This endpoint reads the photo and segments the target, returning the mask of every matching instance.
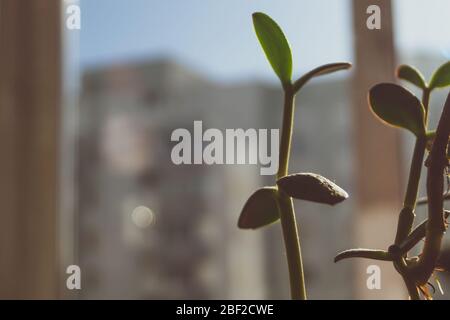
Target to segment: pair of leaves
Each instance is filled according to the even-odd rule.
[[[411,66],[405,65],[400,66],[397,70],[397,74],[398,78],[405,80],[413,84],[422,89],[427,89],[432,90],[438,88],[442,88],[450,86],[450,61],[440,66],[434,73],[428,86],[422,74],[415,68]]]
[[[334,205],[348,198],[348,194],[341,188],[329,180],[319,175],[310,173],[304,173],[286,176],[277,181],[279,189],[275,187],[265,187],[256,191],[247,201],[241,213],[238,223],[238,227],[242,229],[256,229],[273,223],[279,220],[281,214],[278,200],[280,195],[279,190],[296,199],[304,200],[332,205]]]
[[[418,137],[425,135],[426,132],[424,118],[425,120],[425,111],[423,106],[419,99],[406,89],[398,85],[389,83],[381,83],[370,89],[369,96],[369,102],[371,109],[379,119],[389,125],[404,128],[410,131]]]
[[[279,25],[267,15],[261,12],[253,13],[253,23],[256,34],[266,56],[274,71],[282,83],[283,87],[287,87],[291,84],[293,67],[291,47],[287,39]],[[341,70],[350,68],[352,64],[346,63],[334,63],[319,67],[309,72],[299,79],[294,84],[294,92],[298,91],[304,84],[312,78]]]
[[[409,91],[398,85],[387,83],[383,83],[373,87],[369,93],[369,103],[372,110],[382,121],[392,126],[405,128],[410,131],[418,137],[425,135],[426,131],[425,124],[425,109],[421,102]],[[437,68],[428,85],[422,75],[416,68],[406,65],[400,66],[397,70],[397,77],[411,83],[424,90],[430,91],[437,88],[442,88],[450,86],[450,61]]]

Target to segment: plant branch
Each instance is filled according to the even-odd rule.
[[[420,179],[426,147],[427,140],[426,136],[421,136],[416,138],[416,141],[413,154],[405,197],[404,202],[404,206],[399,216],[395,241],[395,245],[400,245],[407,237],[411,231],[414,223],[416,203],[417,199]],[[424,89],[423,93],[422,102],[425,110],[425,127],[427,127],[428,117],[428,109],[430,94],[430,89]]]
[[[420,300],[420,297],[418,289],[414,282],[405,276],[402,275],[402,276],[407,288],[409,296],[411,300]]]
[[[399,251],[403,254],[407,253],[409,251],[420,241],[426,236],[426,232],[428,221],[428,219],[424,221],[413,230],[410,234],[399,246]],[[450,211],[444,211],[444,216],[446,220],[450,216]]]
[[[415,284],[408,275],[408,268],[405,261],[405,257],[407,256],[407,251],[402,250],[401,246],[410,235],[412,229],[414,224],[416,203],[417,199],[422,167],[424,161],[427,139],[427,135],[416,137],[416,140],[411,164],[406,192],[403,207],[399,215],[395,240],[394,245],[390,247],[389,251],[395,252],[393,259],[393,264],[398,273],[402,276],[411,299],[416,300],[420,299],[417,288]],[[424,107],[424,122],[425,128],[427,127],[428,117],[428,107],[430,95],[430,90],[426,87],[423,91],[422,104]],[[410,241],[407,245],[411,245]]]
[[[422,254],[419,259],[418,263],[411,268],[411,273],[418,284],[425,284],[434,271],[440,252],[441,244],[443,235],[446,229],[444,220],[443,207],[444,171],[446,166],[448,166],[447,153],[447,147],[450,134],[450,93],[446,101],[436,133],[436,137],[431,151],[428,160],[427,192],[428,198],[428,221],[426,231],[425,243]]]
[[[419,291],[415,283],[409,276],[407,272],[408,270],[408,266],[405,258],[401,256],[401,254],[396,245],[394,245],[389,248],[390,251],[394,251],[395,255],[395,258],[393,262],[394,267],[401,276],[404,282],[411,300],[420,300]]]
[[[414,221],[415,215],[414,211],[416,206],[416,201],[418,193],[419,183],[421,174],[422,164],[424,159],[426,140],[424,137],[418,137],[416,140],[413,156],[404,203],[404,207],[401,211],[399,217],[395,242],[396,245],[400,245],[407,237],[411,232]]]

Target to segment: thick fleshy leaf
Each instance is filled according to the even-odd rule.
[[[397,77],[401,79],[405,80],[413,84],[422,89],[425,89],[427,86],[426,82],[422,74],[415,68],[411,66],[407,65],[401,65],[397,70]]]
[[[275,21],[270,18],[269,16],[263,13],[258,12],[253,14],[253,22],[255,31],[267,58],[271,65],[274,71],[280,79],[283,85],[290,83],[292,75],[292,55],[290,46],[282,30]]]
[[[344,190],[328,179],[317,174],[311,173],[301,173],[297,174],[289,175],[278,180],[277,183],[280,189],[292,198],[327,204],[334,205],[348,198],[348,194]]]
[[[310,80],[315,77],[316,77],[347,69],[351,68],[352,64],[344,62],[339,62],[341,63],[337,63],[327,64],[314,69],[304,75],[294,83],[293,87],[295,92],[299,90]]]
[[[399,85],[388,83],[382,83],[373,87],[369,93],[369,102],[371,109],[379,119],[390,125],[397,127],[401,127],[409,130],[417,136],[421,136],[425,134],[424,115],[424,108],[421,102],[409,91]]]
[[[278,201],[278,190],[274,187],[265,187],[260,189],[259,189],[253,194],[250,197],[245,204],[238,221],[238,227],[242,229],[255,229],[266,226],[279,220],[280,216]]]
[[[431,89],[438,88],[443,88],[449,86],[450,86],[450,61],[448,61],[448,62],[439,67],[433,75],[431,80],[430,83],[430,87]]]

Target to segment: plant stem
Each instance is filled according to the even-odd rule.
[[[428,219],[424,221],[413,230],[407,238],[399,247],[400,251],[403,253],[405,253],[409,251],[423,239],[426,235],[427,226],[428,222]],[[444,218],[447,219],[450,215],[450,211],[444,211]]]
[[[286,250],[289,273],[291,293],[291,298],[295,300],[306,300],[306,293],[302,260],[300,243],[299,238],[295,214],[292,199],[279,189],[279,202],[281,214],[281,221],[284,240]],[[287,175],[288,171],[289,160],[294,118],[294,95],[291,85],[285,88],[285,101],[284,105],[281,143],[279,157],[279,167],[277,176],[277,180]]]
[[[424,160],[426,141],[426,137],[418,137],[415,146],[410,171],[408,184],[404,202],[404,207],[414,211],[416,207],[416,202],[417,198],[422,167]]]
[[[405,240],[412,230],[415,216],[414,212],[416,205],[422,166],[424,159],[426,141],[425,137],[418,137],[416,140],[409,176],[406,194],[404,201],[404,207],[400,213],[395,241],[395,245],[399,245]]]
[[[448,166],[447,153],[447,149],[450,132],[450,95],[449,93],[436,132],[436,136],[429,158],[427,182],[428,208],[428,219],[425,242],[422,254],[419,259],[419,262],[412,268],[411,273],[419,284],[425,284],[434,271],[437,260],[439,256],[443,235],[446,229],[444,218],[443,202],[444,176],[444,168]]]
[[[409,296],[411,300],[420,300],[420,297],[418,288],[416,285],[414,280],[409,276],[408,271],[408,267],[406,263],[406,261],[404,257],[398,257],[394,262],[394,266],[397,271],[402,277],[403,280],[406,286],[408,293]]]
[[[422,104],[424,106],[425,112],[425,128],[429,127],[428,126],[428,116],[429,112],[428,111],[429,107],[429,103],[431,92],[432,91],[428,88],[423,89]]]
[[[294,115],[294,101],[295,99],[294,94],[292,91],[292,86],[285,89],[283,117],[282,129],[280,150],[279,157],[279,167],[277,175],[277,180],[287,175],[288,171],[290,152],[292,136],[293,131]]]
[[[280,190],[279,198],[281,217],[281,221],[285,245],[286,250],[290,281],[291,297],[294,300],[307,300],[306,292],[301,251],[297,227],[294,209],[293,206],[292,199]]]
[[[420,297],[418,289],[414,282],[406,275],[402,275],[402,277],[405,283],[411,300],[420,300]]]
[[[403,207],[399,216],[395,241],[395,245],[399,246],[407,239],[411,232],[414,224],[415,215],[414,211],[415,211],[421,174],[424,158],[427,140],[426,135],[416,138],[416,140],[413,154],[405,197]],[[404,260],[408,253],[406,252],[393,261],[395,269],[401,274],[407,288],[411,299],[414,300],[419,300],[420,298],[415,282],[408,276],[408,269]],[[424,119],[425,131],[426,131],[428,120],[428,108],[430,96],[430,91],[428,88],[423,90],[422,102],[425,112]]]
[[[412,230],[415,216],[414,210],[415,212],[417,198],[422,167],[424,160],[426,145],[426,136],[422,137],[417,137],[416,139],[412,161],[409,176],[406,194],[405,195],[403,210],[400,212],[395,241],[395,245],[400,245],[408,236]],[[428,118],[428,110],[430,95],[430,89],[424,89],[422,99],[422,103],[424,107],[425,115],[424,121],[425,123],[425,128],[427,128]]]

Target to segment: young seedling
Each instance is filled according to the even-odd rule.
[[[436,70],[428,84],[421,73],[411,66],[403,65],[396,70],[398,78],[409,82],[420,88],[423,92],[421,101],[409,91],[398,85],[390,83],[382,83],[375,86],[369,91],[369,104],[376,117],[383,122],[389,125],[406,129],[413,133],[416,139],[403,207],[399,215],[396,237],[394,243],[386,250],[355,249],[344,251],[336,256],[335,262],[348,258],[359,257],[393,262],[395,268],[403,278],[411,299],[420,299],[419,291],[426,299],[431,299],[427,284],[435,269],[439,254],[443,234],[447,227],[445,221],[448,216],[448,211],[443,211],[443,202],[446,197],[443,193],[443,182],[445,169],[448,165],[448,150],[450,126],[450,97],[445,105],[437,131],[433,132],[428,130],[429,99],[433,90],[450,86],[450,60]],[[417,200],[420,177],[427,146],[431,151],[426,164],[428,168],[427,190],[428,198]],[[416,205],[429,203],[428,219],[412,230],[414,223]],[[425,237],[424,247],[421,255],[414,257],[408,257],[408,252]]]
[[[281,220],[282,229],[287,256],[292,299],[307,299],[306,293],[299,237],[292,198],[305,200],[333,205],[345,200],[348,196],[345,191],[329,180],[317,174],[307,173],[288,175],[288,168],[293,128],[295,96],[308,81],[315,77],[341,70],[351,68],[350,63],[337,63],[325,65],[315,69],[306,74],[296,81],[292,83],[292,56],[290,46],[280,27],[270,17],[263,13],[253,13],[253,19],[254,29],[265,54],[274,71],[280,80],[284,93],[284,107],[278,171],[276,185],[259,189],[247,200],[239,218],[238,227],[244,229],[257,229]]]

